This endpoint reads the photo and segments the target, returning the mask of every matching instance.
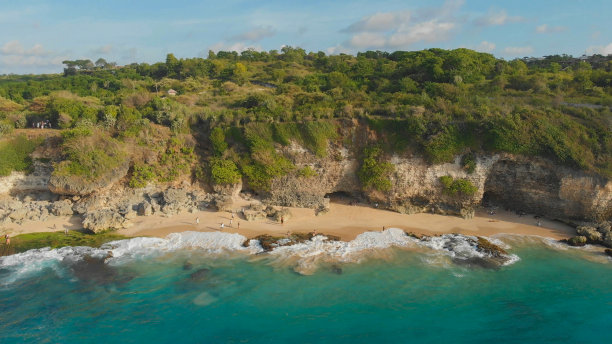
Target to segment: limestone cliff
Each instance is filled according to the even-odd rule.
[[[405,213],[430,212],[461,215],[469,218],[473,213],[473,207],[485,201],[514,210],[539,214],[553,218],[580,220],[603,220],[612,217],[612,182],[598,176],[556,165],[544,158],[529,158],[503,154],[476,156],[476,168],[470,174],[460,165],[460,155],[451,163],[431,165],[419,157],[393,156],[389,159],[396,169],[391,177],[392,187],[389,192],[363,192],[357,177],[359,163],[355,154],[345,147],[330,145],[328,157],[319,158],[298,146],[294,145],[284,149],[283,153],[291,158],[298,170],[308,165],[316,172],[316,176],[302,177],[296,174],[281,177],[273,180],[270,190],[264,196],[266,201],[275,205],[306,207],[319,207],[324,205],[326,195],[340,192],[367,199],[389,209]],[[458,197],[445,194],[440,180],[442,176],[467,179],[479,189],[471,197]]]

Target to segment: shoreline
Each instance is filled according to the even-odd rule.
[[[533,215],[520,216],[509,211],[497,210],[495,215],[491,215],[484,209],[477,209],[474,219],[463,219],[456,216],[422,213],[408,215],[381,209],[377,209],[365,204],[351,205],[345,200],[332,200],[328,213],[316,217],[314,209],[304,208],[287,208],[291,213],[283,225],[269,218],[249,222],[239,213],[240,209],[254,202],[236,198],[234,203],[235,217],[230,227],[231,212],[209,210],[193,212],[185,212],[171,216],[154,215],[138,217],[132,220],[133,225],[128,228],[118,230],[113,233],[130,237],[149,236],[162,238],[171,233],[190,231],[207,232],[222,231],[228,233],[237,233],[249,238],[264,234],[275,236],[286,236],[287,232],[311,232],[315,230],[319,233],[338,236],[341,240],[350,241],[363,232],[372,231],[379,231],[385,228],[397,228],[420,235],[438,235],[452,233],[479,236],[492,236],[498,234],[508,234],[546,237],[557,240],[570,238],[575,235],[575,229],[568,225],[545,218],[535,219]],[[70,217],[52,217],[46,221],[30,221],[20,225],[14,225],[5,232],[12,235],[31,233],[82,229],[78,215]],[[224,223],[225,227],[221,231],[220,224]],[[195,224],[198,217],[200,224]],[[535,225],[540,220],[541,226]]]

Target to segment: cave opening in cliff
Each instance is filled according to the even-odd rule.
[[[352,194],[348,192],[342,191],[335,191],[337,192],[327,193],[324,198],[329,198],[331,202],[335,203],[348,204],[354,204],[359,202],[359,198]]]

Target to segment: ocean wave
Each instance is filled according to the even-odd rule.
[[[251,240],[247,242],[247,238],[239,234],[216,232],[184,232],[170,234],[165,238],[157,238],[141,237],[115,241],[103,245],[99,248],[83,247],[67,247],[56,249],[47,248],[32,250],[10,256],[0,258],[0,269],[9,271],[8,277],[4,278],[7,274],[0,275],[0,281],[7,283],[49,267],[57,270],[60,264],[73,262],[88,258],[102,259],[106,263],[112,265],[120,265],[127,261],[144,258],[180,250],[191,249],[213,255],[228,252],[238,252],[253,255],[264,252],[258,240]],[[267,256],[278,262],[292,263],[297,271],[304,274],[316,270],[316,266],[322,261],[345,262],[359,262],[370,253],[380,252],[385,249],[395,247],[428,249],[436,253],[445,255],[457,260],[489,259],[490,254],[480,249],[476,237],[454,234],[447,234],[435,237],[426,237],[419,239],[409,236],[402,229],[390,228],[380,232],[363,232],[352,241],[333,241],[322,235],[318,235],[309,240],[292,244],[286,239],[278,241],[278,246],[271,250]],[[502,265],[510,264],[519,259],[514,255],[504,255]]]

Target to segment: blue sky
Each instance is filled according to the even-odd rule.
[[[595,53],[612,54],[612,0],[518,0],[508,1],[482,0],[356,1],[334,0],[284,1],[226,0],[216,1],[156,0],[101,0],[97,1],[75,0],[0,0],[0,74],[62,72],[61,60],[85,58],[96,60],[99,56],[119,64],[163,61],[167,53],[172,52],[178,57],[206,57],[208,50],[280,49],[284,45],[299,46],[309,51],[322,51],[335,54],[371,50],[417,50],[434,47],[449,49],[464,47],[491,53],[498,57],[509,59],[526,56],[541,56],[566,53],[576,56]]]

